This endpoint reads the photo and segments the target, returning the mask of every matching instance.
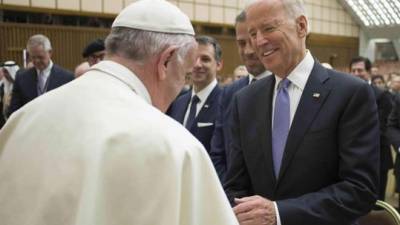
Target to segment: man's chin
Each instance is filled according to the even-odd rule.
[[[205,79],[202,77],[198,77],[192,76],[192,82],[201,82]]]

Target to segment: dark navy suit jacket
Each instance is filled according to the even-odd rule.
[[[236,197],[259,195],[276,202],[282,225],[315,224],[344,225],[355,224],[358,218],[370,211],[376,202],[379,177],[379,125],[376,102],[373,91],[365,81],[350,75],[326,69],[316,61],[302,94],[290,128],[278,177],[274,173],[272,154],[272,106],[275,81],[275,76],[271,76],[256,82],[249,87],[244,88],[235,95],[232,104],[232,131],[231,165],[228,169],[224,185],[225,190],[230,200]]]
[[[396,191],[400,193],[400,155],[398,151],[400,147],[400,96],[399,94],[395,94],[393,98],[394,102],[393,108],[389,117],[387,134],[389,139],[389,143],[392,144],[397,153],[396,160],[394,168],[394,170],[396,177]]]
[[[217,120],[216,118],[214,133],[211,142],[210,156],[216,170],[221,181],[224,179],[229,162],[229,144],[231,140],[231,136],[229,131],[228,120],[231,116],[231,106],[232,98],[236,92],[245,87],[249,84],[249,76],[247,76],[238,80],[222,89],[219,99],[218,107]]]
[[[38,96],[37,89],[37,72],[34,67],[19,73],[17,73],[13,88],[11,102],[8,111],[8,116]],[[48,78],[48,82],[47,91],[52,90],[74,79],[74,75],[70,72],[66,70],[55,64],[54,63]]]
[[[208,152],[210,151],[210,144],[215,125],[216,115],[217,117],[218,100],[221,90],[217,84],[207,98],[203,106],[194,121],[192,127],[188,130],[201,142]],[[180,96],[175,100],[167,111],[167,115],[168,115],[176,120],[180,123],[183,124],[186,111],[190,101],[192,92],[190,90],[184,94]],[[203,126],[199,127],[197,123],[209,123],[209,126]]]
[[[378,109],[378,113],[380,125],[380,140],[381,156],[380,154],[381,160],[381,169],[385,174],[389,169],[393,168],[393,161],[390,148],[390,144],[386,136],[388,119],[390,114],[392,110],[392,95],[387,91],[383,91],[376,87],[377,86],[371,86],[374,91],[377,105]]]
[[[400,95],[398,94],[394,96],[394,103],[388,122],[388,129],[387,134],[388,132],[388,137],[390,140],[389,142],[395,147],[396,151],[400,146]]]

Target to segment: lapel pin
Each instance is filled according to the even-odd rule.
[[[319,98],[320,97],[320,93],[313,93],[313,97],[315,98]]]
[[[204,107],[205,108],[209,108],[209,105],[205,104]]]

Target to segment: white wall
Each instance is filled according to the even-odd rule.
[[[315,33],[333,35],[359,37],[359,26],[353,21],[351,17],[336,0],[304,0],[309,18],[311,27],[311,32]],[[193,21],[200,22],[223,24],[227,24],[232,25],[236,16],[244,7],[249,0],[171,0],[170,2],[181,8]],[[112,14],[117,14],[121,9],[135,0],[1,0],[2,4],[33,7],[88,12],[94,12]]]
[[[350,14],[346,12],[342,5],[335,0],[304,0],[306,8],[311,25],[311,32],[316,33],[341,36],[358,37],[359,35],[359,27],[356,23],[352,18]]]

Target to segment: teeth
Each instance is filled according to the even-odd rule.
[[[274,51],[275,50],[271,50],[269,51],[264,53],[264,56],[267,56],[273,53]]]

